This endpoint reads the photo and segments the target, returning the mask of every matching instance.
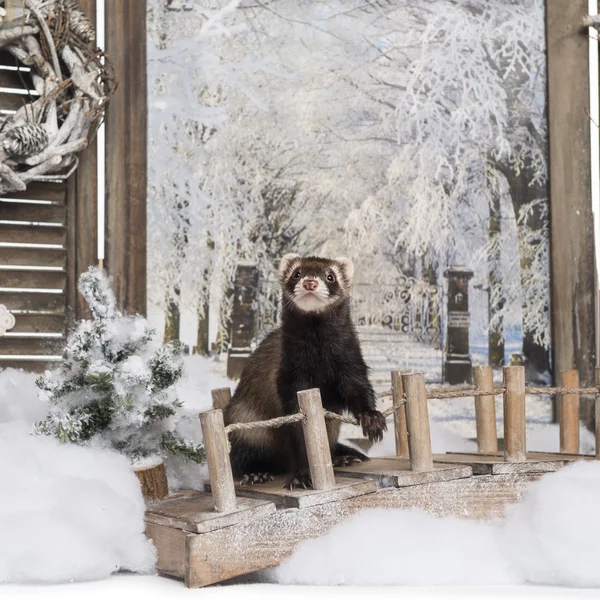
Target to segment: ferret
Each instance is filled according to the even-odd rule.
[[[328,259],[287,254],[281,260],[279,274],[282,293],[281,326],[268,335],[249,358],[242,372],[239,383],[224,415],[226,424],[264,420],[300,412],[296,393],[318,387],[325,409],[340,414],[348,412],[358,420],[366,437],[373,441],[380,441],[387,427],[384,416],[376,408],[376,400],[350,313],[350,293],[354,272],[353,262],[347,258]],[[311,487],[310,475],[301,422],[278,427],[235,431],[230,435],[232,468],[235,475],[242,478],[242,485],[269,482],[278,474],[288,474],[284,486],[290,489]],[[369,460],[364,454],[338,442],[340,421],[327,419],[327,431],[334,466],[343,466]]]

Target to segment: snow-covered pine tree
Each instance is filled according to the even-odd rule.
[[[144,317],[123,315],[118,309],[109,279],[103,271],[93,267],[80,276],[78,287],[91,309],[92,320],[82,320],[70,336],[59,368],[55,373],[47,372],[37,380],[40,398],[51,404],[48,418],[35,424],[35,433],[56,436],[61,442],[92,443],[113,448],[129,457],[135,462],[170,453],[199,463],[205,458],[204,447],[179,438],[175,431],[182,402],[178,399],[175,385],[182,372],[182,359],[178,344],[168,344],[153,351],[149,346],[154,334]]]

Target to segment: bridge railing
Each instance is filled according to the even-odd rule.
[[[593,395],[595,399],[596,421],[596,459],[600,459],[600,368],[596,369],[596,387],[580,388],[577,371],[567,371],[561,374],[561,387],[526,387],[523,366],[511,366],[503,368],[503,386],[494,386],[491,366],[474,367],[475,386],[426,388],[424,374],[392,371],[392,389],[378,396],[392,396],[392,406],[384,412],[384,416],[394,415],[396,455],[408,459],[411,472],[428,472],[434,470],[427,400],[474,397],[476,420],[478,454],[498,454],[495,396],[503,394],[504,432],[504,461],[514,463],[526,461],[526,394],[561,395],[560,428],[560,452],[566,454],[579,454],[579,404],[581,395]],[[356,420],[323,409],[319,389],[312,389],[298,392],[299,413],[261,421],[224,425],[223,410],[231,398],[230,388],[220,388],[212,391],[214,409],[200,414],[200,419],[203,435],[214,505],[217,512],[231,512],[237,507],[234,481],[230,459],[229,434],[236,430],[280,427],[299,422],[302,424],[313,490],[328,490],[336,486],[326,426],[326,419],[335,419],[358,426]]]

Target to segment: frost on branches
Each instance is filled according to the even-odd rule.
[[[36,424],[35,433],[56,436],[61,442],[88,443],[111,447],[136,461],[163,455],[167,452],[198,462],[204,459],[204,447],[178,438],[174,432],[182,402],[177,398],[175,385],[182,372],[182,359],[178,344],[168,344],[154,351],[148,347],[155,334],[144,317],[123,315],[117,308],[116,301],[107,276],[97,268],[92,267],[79,278],[79,290],[86,300],[92,313],[92,320],[81,321],[69,338],[60,367],[55,373],[48,372],[37,380],[40,398],[50,403],[50,411],[46,419]]]

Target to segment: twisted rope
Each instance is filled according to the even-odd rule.
[[[488,390],[481,390],[470,385],[469,387],[453,388],[432,388],[427,391],[427,399],[448,399],[465,397],[497,395],[503,394],[507,389],[501,386]],[[532,395],[551,395],[555,394],[562,395],[572,394],[587,395],[600,395],[600,387],[586,388],[535,387],[525,387],[525,393]],[[391,390],[378,394],[378,397],[392,396],[393,394]]]

